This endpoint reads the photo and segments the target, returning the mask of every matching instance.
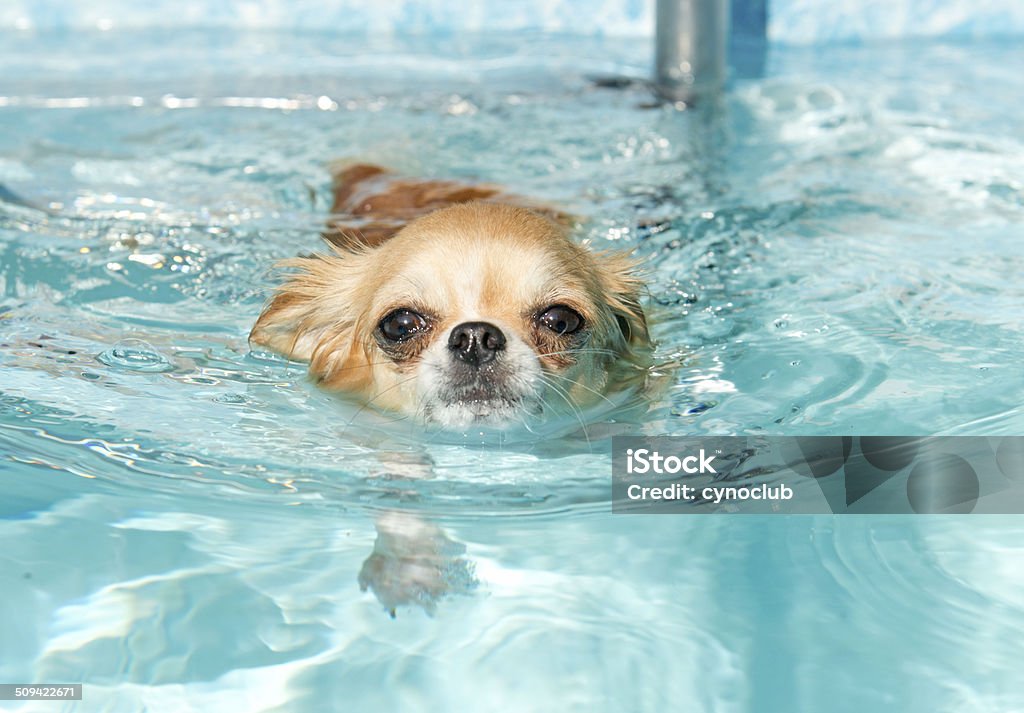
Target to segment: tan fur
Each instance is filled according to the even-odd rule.
[[[432,318],[430,336],[414,345],[420,349],[446,338],[455,325],[468,320],[491,321],[532,349],[544,373],[553,374],[577,403],[585,404],[614,388],[623,364],[645,365],[651,347],[640,301],[641,284],[632,259],[622,254],[593,252],[569,240],[566,216],[552,209],[538,210],[491,201],[502,194],[496,188],[463,186],[452,182],[398,180],[378,167],[360,165],[344,168],[335,178],[335,214],[327,237],[332,253],[286,260],[281,265],[294,270],[258,319],[249,339],[294,359],[308,361],[310,372],[323,387],[356,395],[378,407],[408,412],[418,408],[415,376],[419,357],[412,352],[397,362],[384,353],[375,336],[380,320],[397,308],[412,308]],[[536,326],[536,313],[555,304],[568,306],[582,315],[587,326],[586,348],[563,349],[568,340]],[[349,222],[355,214],[368,217],[360,228]]]
[[[346,249],[354,242],[369,246],[376,246],[390,238],[412,220],[449,205],[477,201],[511,204],[531,208],[559,224],[567,226],[572,225],[572,217],[555,209],[503,191],[499,187],[486,185],[470,185],[444,180],[403,179],[383,167],[367,164],[351,164],[339,163],[333,168],[333,202],[324,239]]]

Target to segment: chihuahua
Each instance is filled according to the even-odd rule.
[[[357,163],[334,170],[332,215],[324,236],[332,251],[283,261],[281,265],[294,270],[263,311],[252,330],[250,340],[293,359],[308,362],[310,373],[321,387],[352,396],[363,403],[446,428],[503,426],[567,406],[575,412],[643,380],[652,352],[634,260],[621,253],[593,251],[570,240],[571,218],[557,210],[512,196],[493,186],[472,186],[448,181],[403,179],[380,167]]]

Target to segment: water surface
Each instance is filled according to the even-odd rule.
[[[739,78],[721,105],[683,112],[653,105],[642,85],[602,89],[592,75],[647,73],[648,43],[521,35],[410,41],[281,34],[11,35],[0,53],[0,439],[1,681],[85,682],[87,700],[66,710],[451,710],[510,711],[1012,711],[1024,707],[1018,664],[1024,651],[1020,518],[842,517],[629,517],[610,513],[608,434],[624,426],[650,434],[1024,434],[1022,351],[1024,177],[1023,52],[1018,44],[916,45],[773,51],[763,77]],[[327,161],[343,157],[379,162],[411,174],[491,181],[563,205],[587,219],[580,233],[599,247],[633,248],[646,261],[659,358],[682,362],[663,397],[644,412],[590,425],[585,435],[483,445],[476,432],[429,439],[317,391],[297,365],[249,348],[245,338],[273,283],[272,262],[314,248],[328,202]],[[433,617],[416,606],[399,607],[395,620],[355,580],[375,541],[374,519],[394,509],[418,512],[464,549],[454,595],[437,601]],[[60,710],[40,702],[17,710]]]

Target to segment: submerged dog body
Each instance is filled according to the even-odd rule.
[[[297,360],[309,361],[309,371],[322,387],[356,396],[366,403],[448,427],[505,424],[542,411],[549,404],[561,403],[574,410],[592,403],[643,373],[650,347],[633,262],[622,254],[593,252],[571,241],[557,214],[477,198],[507,200],[494,189],[476,189],[443,182],[398,182],[383,193],[359,196],[358,181],[381,178],[381,169],[356,165],[337,176],[334,232],[326,235],[333,252],[288,260],[282,264],[295,270],[264,311],[251,332],[251,340]],[[355,237],[343,223],[353,217],[372,229]]]

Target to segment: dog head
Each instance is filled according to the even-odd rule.
[[[308,361],[310,372],[322,387],[351,394],[374,406],[411,415],[445,427],[507,424],[552,407],[576,409],[593,403],[621,385],[624,373],[642,371],[650,345],[632,260],[620,254],[593,252],[572,242],[559,225],[524,208],[479,202],[453,205],[413,221],[388,240],[374,247],[335,248],[334,253],[286,260],[282,265],[296,269],[255,323],[250,339],[294,359]]]

